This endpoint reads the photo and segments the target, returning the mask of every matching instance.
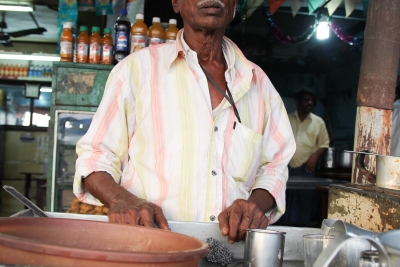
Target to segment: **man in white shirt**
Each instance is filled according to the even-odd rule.
[[[175,42],[152,46],[133,53],[115,66],[108,79],[103,98],[87,133],[77,144],[78,157],[74,182],[74,192],[81,202],[109,207],[108,217],[111,222],[149,226],[168,230],[168,220],[218,222],[222,233],[232,243],[243,239],[247,228],[264,228],[273,223],[285,212],[285,192],[287,177],[287,165],[295,150],[294,139],[282,100],[264,72],[256,65],[248,61],[234,43],[224,36],[225,28],[233,18],[237,2],[233,0],[172,0],[173,9],[183,17],[184,29],[179,32]]]

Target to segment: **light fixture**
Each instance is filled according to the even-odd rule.
[[[22,60],[27,60],[46,61],[60,61],[60,59],[59,55],[52,54],[48,54],[36,53],[32,54],[14,53],[0,53],[0,59]]]
[[[0,10],[5,11],[9,11],[26,12],[33,12],[33,7],[29,6],[10,5],[0,5]]]
[[[40,92],[52,92],[52,88],[51,87],[43,86],[41,87],[40,88]]]
[[[326,16],[322,16],[322,17],[319,21],[317,25],[316,34],[317,34],[317,38],[320,40],[328,39],[329,37],[330,28],[329,25],[329,20]]]

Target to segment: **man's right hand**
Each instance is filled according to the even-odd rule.
[[[108,213],[109,221],[111,222],[125,224],[138,225],[150,227],[155,227],[157,226],[161,229],[170,230],[168,223],[163,213],[161,208],[153,203],[144,200],[136,197],[133,195],[128,199],[124,199],[117,201],[112,201]]]
[[[161,229],[170,230],[168,223],[163,213],[161,208],[153,203],[137,197],[115,182],[111,175],[105,172],[94,172],[87,177],[83,181],[86,190],[90,192],[95,197],[101,201],[105,206],[109,208],[108,215],[110,222],[125,224],[148,226],[149,227],[156,227],[156,225]]]

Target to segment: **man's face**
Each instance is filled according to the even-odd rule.
[[[234,16],[236,5],[237,0],[172,0],[172,2],[175,12],[180,12],[181,17],[183,18],[184,24],[189,26],[195,30],[199,29],[214,30],[221,28],[225,29],[225,28],[232,20]]]
[[[315,97],[311,94],[304,94],[302,98],[300,100],[296,100],[297,107],[300,112],[305,113],[310,113],[312,110],[315,104]]]

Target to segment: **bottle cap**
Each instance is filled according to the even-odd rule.
[[[120,11],[120,15],[127,15],[127,10],[125,9],[121,9]]]
[[[100,32],[100,28],[97,26],[93,26],[92,29],[92,33],[95,32]]]
[[[169,24],[173,24],[176,25],[177,24],[177,20],[175,19],[170,19],[169,22]]]
[[[158,23],[156,22],[160,23],[160,18],[158,17],[153,17],[152,21],[153,23],[155,22]]]
[[[79,31],[82,32],[87,32],[88,31],[88,27],[86,26],[80,26],[80,27]]]
[[[104,34],[111,34],[111,28],[105,28],[104,30]]]
[[[63,24],[63,28],[67,28],[71,29],[72,27],[72,22],[64,22]]]
[[[136,19],[140,19],[143,20],[144,19],[144,15],[142,14],[136,14]]]

